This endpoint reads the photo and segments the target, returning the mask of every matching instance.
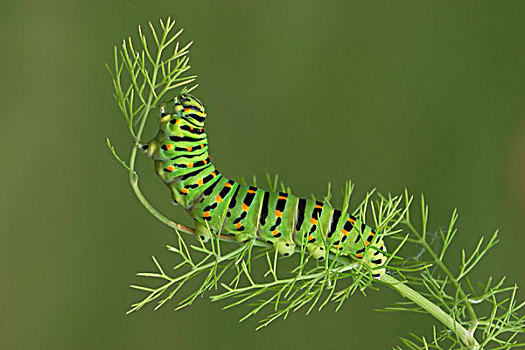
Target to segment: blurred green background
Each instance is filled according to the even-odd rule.
[[[153,268],[150,256],[156,254],[167,267],[172,261],[163,246],[174,241],[174,234],[147,213],[133,196],[125,173],[104,145],[109,136],[121,154],[127,156],[131,140],[112,95],[112,84],[103,63],[112,61],[113,46],[129,35],[136,36],[136,26],[170,16],[186,29],[182,41],[195,40],[191,53],[192,70],[201,85],[195,93],[205,102],[209,115],[207,128],[214,160],[224,174],[234,177],[279,173],[298,195],[323,194],[330,180],[337,192],[349,177],[356,182],[358,198],[374,186],[381,192],[399,193],[406,187],[415,194],[424,193],[430,205],[432,230],[446,225],[452,208],[458,207],[460,214],[457,248],[472,248],[479,236],[501,229],[500,242],[475,273],[479,279],[507,274],[510,280],[525,286],[522,255],[525,244],[525,90],[524,1],[439,1],[368,2],[360,1],[219,1],[47,1],[4,2],[0,13],[2,41],[0,96],[2,112],[1,142],[0,257],[0,349],[115,349],[182,348],[191,349],[344,348],[387,349],[398,343],[397,337],[409,333],[429,334],[433,320],[424,315],[384,314],[372,311],[400,298],[386,288],[350,299],[338,314],[329,309],[306,317],[302,311],[255,333],[256,321],[237,322],[245,307],[221,312],[221,305],[200,299],[193,307],[174,313],[171,304],[154,313],[150,307],[129,316],[123,314],[142,295],[127,286],[139,281],[134,273]],[[190,223],[186,214],[169,206],[169,193],[151,171],[150,161],[140,157],[142,189],[162,212],[183,223]],[[155,123],[152,118],[147,136],[153,135]]]

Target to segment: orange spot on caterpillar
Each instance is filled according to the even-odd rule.
[[[370,242],[369,241],[365,241],[365,245],[368,246],[370,245]]]
[[[333,246],[335,247],[333,248],[337,249],[341,249],[341,245],[337,244]]]
[[[242,223],[240,222],[236,224],[235,227],[238,228],[242,227]]]
[[[174,170],[176,169],[172,166],[168,166],[166,169],[170,172],[176,171]]]
[[[324,207],[321,205],[317,205],[316,203],[315,208],[321,209]]]
[[[318,222],[318,220],[314,218],[311,218],[310,223],[311,221],[311,225],[316,225]]]
[[[314,240],[314,237],[310,235],[308,237],[308,241],[310,241]]]
[[[362,253],[357,253],[356,256],[358,258],[362,258],[363,257]]]
[[[357,221],[353,220],[355,219],[349,218],[346,220],[352,222],[350,223],[354,223]]]
[[[184,194],[186,194],[190,191],[186,188],[182,188],[184,189],[181,189],[181,192]]]
[[[197,182],[198,185],[201,186],[203,185],[203,179],[199,179]]]
[[[256,191],[250,189],[246,191],[249,193],[252,194],[256,192]]]
[[[370,237],[371,235],[372,237],[376,235],[375,234],[374,231],[371,231],[370,233]]]
[[[190,108],[186,108],[185,111],[185,112],[189,112],[192,110]]]
[[[221,201],[222,203],[223,199],[220,195],[219,193],[216,197],[216,201],[220,203]]]
[[[203,160],[204,165],[205,165],[209,162],[207,160]]]
[[[203,213],[203,217],[210,217],[210,212],[208,211]]]
[[[227,184],[226,182],[225,187],[231,188],[232,186],[232,184],[228,183]]]
[[[192,147],[191,146],[187,146],[189,147],[186,147],[187,152],[188,151],[192,151]]]
[[[243,203],[242,204],[242,210],[245,211],[249,210],[249,206]]]
[[[192,127],[190,127],[190,130],[193,131],[195,129]]]
[[[188,164],[187,162],[187,167],[190,168],[194,167],[193,166],[193,163],[189,162]]]
[[[180,119],[176,119],[175,124],[177,125],[181,124],[181,120]]]
[[[213,177],[214,179],[216,177],[216,173],[214,172],[211,173],[211,174]]]
[[[275,216],[280,217],[282,217],[283,213],[281,211],[277,210],[275,210]]]
[[[171,144],[166,144],[166,149],[169,150],[173,149],[173,145]]]
[[[273,236],[277,236],[279,233],[277,229],[275,229],[272,233]]]
[[[284,196],[278,196],[278,199],[281,200],[285,200],[288,198]]]
[[[346,231],[343,227],[342,231],[341,231],[344,236],[347,236],[349,233],[349,231]]]
[[[200,146],[201,149],[205,147],[204,146],[202,143]]]

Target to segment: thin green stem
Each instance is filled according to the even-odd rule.
[[[171,228],[172,228],[181,232],[189,234],[194,234],[195,232],[194,230],[183,225],[174,222],[163,215],[157,210],[152,206],[142,193],[138,185],[138,181],[132,181],[131,186],[135,194],[139,201],[144,207],[148,211],[158,220]],[[130,176],[134,176],[130,174]]]
[[[426,251],[431,255],[434,260],[448,277],[459,293],[462,299],[467,300],[467,297],[462,288],[460,284],[452,273],[439,257],[437,255],[427,242],[421,235],[417,229],[413,226],[411,222],[407,220],[406,224],[414,234],[415,234],[419,237],[420,241],[419,243],[422,244]],[[471,318],[472,323],[476,323],[478,320],[477,316],[471,304],[467,302],[465,304]]]
[[[467,330],[449,315],[436,305],[429,300],[400,281],[389,275],[385,274],[379,279],[395,290],[401,295],[411,300],[425,310],[457,335],[465,345],[472,349],[479,349],[479,344],[474,337],[472,333]]]
[[[326,273],[323,269],[321,272],[315,274],[311,274],[285,279],[277,279],[272,282],[261,284],[251,283],[249,286],[233,290],[229,290],[225,293],[214,296],[212,296],[212,300],[217,300],[222,299],[227,296],[231,294],[238,294],[255,289],[267,289],[274,286],[286,284],[290,284],[297,281],[310,280],[314,280],[322,278],[320,277],[325,277]],[[333,273],[343,273],[350,270],[354,269],[356,264],[354,263],[353,265],[349,265],[330,271]]]

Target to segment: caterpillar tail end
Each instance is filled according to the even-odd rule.
[[[376,279],[380,279],[385,273],[387,269],[382,266],[386,263],[387,258],[384,252],[386,252],[386,247],[382,239],[381,239],[374,244],[374,248],[368,250],[364,259],[367,264],[372,270],[372,276]]]

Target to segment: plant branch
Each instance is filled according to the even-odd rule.
[[[155,309],[170,300],[187,281],[202,273],[204,280],[199,288],[180,302],[178,308],[188,306],[199,296],[212,289],[225,288],[220,293],[211,296],[212,301],[237,298],[229,307],[241,304],[249,300],[253,308],[242,320],[259,312],[263,307],[272,306],[274,312],[261,321],[263,327],[277,319],[308,305],[307,314],[317,305],[320,311],[329,301],[337,302],[337,311],[346,299],[357,291],[364,293],[373,284],[372,269],[361,260],[331,252],[322,263],[312,259],[306,248],[306,243],[298,244],[296,250],[299,256],[297,264],[290,272],[278,266],[281,259],[269,244],[256,238],[222,255],[221,243],[239,243],[231,235],[218,234],[206,244],[199,240],[201,246],[187,245],[178,232],[195,235],[195,230],[177,223],[160,213],[146,198],[139,187],[139,176],[136,170],[137,154],[149,116],[173,89],[181,87],[181,93],[187,93],[198,86],[186,87],[197,77],[184,75],[190,68],[187,54],[192,42],[182,47],[176,40],[183,31],[171,32],[175,24],[170,18],[160,22],[162,31],[157,32],[154,26],[149,22],[151,44],[139,26],[140,50],[136,50],[131,39],[123,41],[121,49],[114,48],[114,69],[106,65],[112,77],[116,101],[124,117],[133,142],[127,164],[107,139],[107,145],[113,155],[128,173],[130,186],[142,206],[158,220],[175,231],[178,238],[179,248],[168,246],[168,250],[178,255],[181,261],[173,270],[179,273],[173,277],[169,276],[154,257],[156,272],[138,274],[144,277],[159,278],[165,283],[157,288],[136,285],[131,287],[150,293],[140,303],[134,304],[130,312],[162,297]],[[517,313],[525,304],[517,304],[515,298],[517,287],[503,287],[504,279],[494,284],[490,277],[485,285],[474,286],[467,275],[497,242],[497,231],[484,246],[482,238],[470,256],[463,250],[457,277],[444,261],[445,254],[456,234],[457,211],[453,212],[448,230],[441,230],[439,235],[427,234],[428,209],[422,197],[421,203],[422,223],[420,231],[411,221],[409,209],[413,199],[406,190],[404,196],[379,195],[379,200],[371,202],[372,190],[352,213],[366,223],[367,207],[371,213],[377,236],[398,242],[396,247],[388,243],[387,261],[381,267],[388,271],[378,281],[393,289],[407,300],[384,310],[419,312],[430,314],[444,326],[434,330],[432,341],[412,334],[421,347],[411,340],[400,338],[411,349],[440,349],[462,347],[478,350],[497,343],[498,349],[516,348],[523,345],[516,340],[517,336],[525,332],[525,319]],[[252,259],[266,259],[268,270],[262,276],[256,277],[251,270]],[[350,199],[354,186],[348,181],[343,192],[343,213],[348,211]],[[398,256],[406,244],[415,246],[419,252],[414,258]],[[270,191],[291,191],[276,176],[273,184],[268,176]],[[493,308],[490,315],[479,318],[474,307],[480,304]],[[436,236],[442,241],[441,251],[432,248]],[[330,185],[325,200],[328,206],[331,198]],[[429,253],[429,261],[422,260],[423,253]],[[362,254],[367,257],[368,249],[378,249],[372,245]],[[461,320],[466,314],[471,318],[468,322]],[[251,249],[255,246],[260,248],[253,254]],[[325,240],[326,252],[331,248]],[[222,282],[232,274],[228,283]]]
[[[402,296],[412,301],[428,312],[445,326],[456,333],[464,344],[472,349],[479,349],[479,345],[472,333],[471,333],[440,308],[419,293],[415,291],[402,282],[387,274],[382,276],[381,281],[398,292]]]

